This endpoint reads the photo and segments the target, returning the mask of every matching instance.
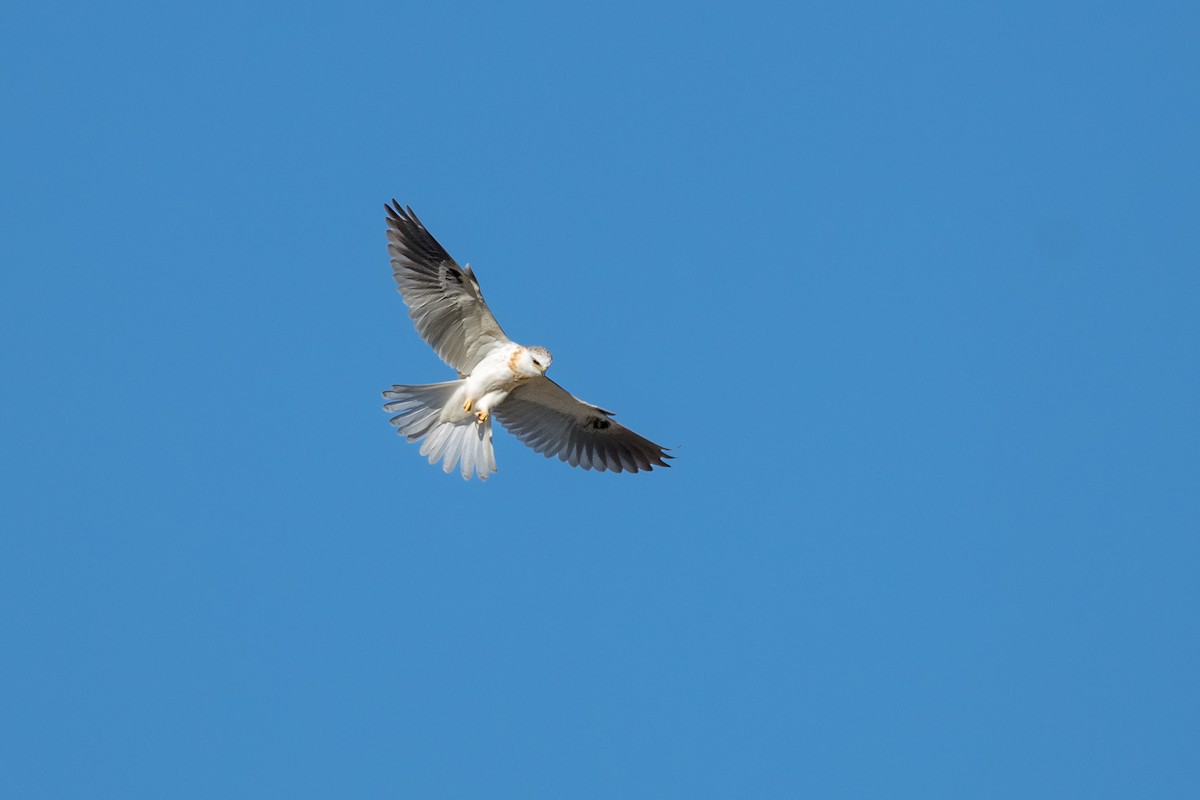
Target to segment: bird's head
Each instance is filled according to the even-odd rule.
[[[527,347],[522,353],[518,363],[521,373],[528,377],[537,377],[543,375],[553,361],[553,357],[549,351],[542,347]]]

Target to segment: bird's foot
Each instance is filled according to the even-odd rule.
[[[473,406],[473,400],[467,399],[463,404],[463,408],[464,412],[470,412]]]
[[[487,421],[489,417],[489,411],[485,410],[480,410],[475,413],[477,424],[481,425]]]

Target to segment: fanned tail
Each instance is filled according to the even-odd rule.
[[[395,414],[391,421],[399,434],[406,436],[410,443],[424,440],[419,453],[427,456],[430,463],[443,462],[443,470],[448,473],[461,463],[460,471],[464,480],[470,480],[473,474],[486,481],[489,475],[496,470],[493,446],[491,418],[480,424],[471,416],[451,422],[441,422],[442,411],[455,401],[455,394],[464,381],[459,380],[418,386],[395,385],[382,396],[390,401],[384,405],[384,409]]]

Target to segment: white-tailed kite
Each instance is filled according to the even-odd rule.
[[[423,441],[420,452],[449,473],[461,462],[461,476],[468,481],[474,472],[483,480],[496,471],[491,424],[493,416],[521,441],[538,452],[586,469],[638,472],[667,465],[665,449],[615,422],[612,413],[574,397],[544,375],[553,360],[546,348],[522,346],[508,339],[488,308],[470,265],[460,267],[420,222],[410,208],[404,209],[394,200],[386,206],[388,246],[395,280],[419,334],[458,375],[458,380],[426,385],[396,385],[384,392],[385,410],[396,414],[390,421],[411,442]]]

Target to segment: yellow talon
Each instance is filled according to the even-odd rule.
[[[468,399],[463,403],[463,408],[464,412],[470,412],[472,408],[473,404],[473,400]]]
[[[489,416],[489,412],[485,410],[481,410],[476,412],[476,418],[478,424],[482,424],[488,420]]]

